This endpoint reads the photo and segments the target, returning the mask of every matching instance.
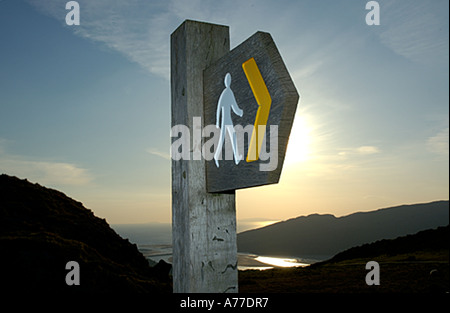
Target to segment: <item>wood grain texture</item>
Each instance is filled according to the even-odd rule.
[[[279,182],[288,140],[299,98],[298,93],[274,42],[270,34],[258,32],[210,66],[204,72],[204,125],[216,124],[216,112],[218,99],[224,87],[224,78],[227,72],[231,74],[231,87],[238,105],[244,112],[243,116],[232,115],[233,124],[245,126],[254,124],[258,106],[242,67],[243,63],[253,57],[260,71],[272,99],[272,103],[266,128],[266,146],[261,148],[270,153],[270,142],[271,132],[270,125],[278,125],[277,165],[272,171],[261,171],[260,165],[271,161],[258,160],[251,162],[246,162],[245,157],[247,156],[249,139],[241,133],[240,136],[244,136],[243,160],[236,166],[233,160],[225,160],[225,149],[223,148],[222,159],[219,163],[219,169],[213,160],[206,162],[207,191],[212,192],[219,192],[276,183]],[[228,135],[224,147],[230,144]]]
[[[205,160],[192,160],[192,151],[190,160],[172,161],[172,221],[173,243],[173,284],[174,292],[238,292],[237,271],[235,192],[211,194],[206,191]],[[229,52],[229,27],[187,20],[171,34],[171,98],[172,126],[180,124],[188,126],[192,133],[193,117],[203,117],[203,70],[215,61]],[[198,151],[203,142],[194,142],[193,152]]]

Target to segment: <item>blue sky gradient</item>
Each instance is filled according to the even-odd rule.
[[[65,25],[65,0],[1,0],[0,8],[0,172],[24,178],[62,191],[81,202],[111,223],[170,222],[170,80],[170,35],[186,18],[229,25],[232,48],[259,30],[271,33],[301,95],[280,184],[237,191],[238,218],[242,220],[252,218],[279,220],[311,213],[329,213],[341,215],[399,204],[448,199],[449,129],[449,34],[448,1],[380,1],[380,26],[367,26],[365,1],[147,1],[80,0],[80,26]]]

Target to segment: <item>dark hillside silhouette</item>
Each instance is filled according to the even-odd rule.
[[[385,239],[351,248],[339,253],[329,260],[324,262],[322,264],[340,262],[346,260],[361,258],[370,258],[375,259],[381,256],[391,257],[393,256],[405,254],[411,254],[408,259],[410,261],[414,261],[415,257],[412,253],[420,253],[444,251],[446,250],[447,257],[448,259],[450,239],[449,226],[448,224],[447,226],[421,231],[415,234],[398,237],[394,239]]]
[[[9,291],[102,292],[172,292],[167,271],[158,270],[165,266],[151,268],[144,256],[140,253],[135,245],[122,238],[111,228],[105,220],[97,217],[81,203],[71,199],[62,193],[27,181],[5,175],[0,175],[0,274],[2,286]],[[67,286],[64,279],[69,270],[64,269],[68,261],[77,261],[80,266],[80,286]]]

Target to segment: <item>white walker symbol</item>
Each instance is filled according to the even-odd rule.
[[[225,140],[226,132],[229,134],[232,145],[233,153],[236,166],[242,159],[242,155],[238,153],[238,148],[236,134],[231,117],[231,108],[235,114],[242,117],[244,111],[238,106],[232,90],[231,89],[231,77],[230,73],[226,73],[224,80],[225,88],[222,92],[219,98],[217,107],[216,118],[216,127],[220,129],[220,135],[218,144],[217,149],[214,155],[214,158],[216,166],[219,167],[219,158],[222,151],[222,147]],[[221,121],[219,128],[219,120]]]

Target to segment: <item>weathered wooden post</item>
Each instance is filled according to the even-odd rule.
[[[172,160],[172,221],[173,243],[173,292],[238,292],[237,265],[236,226],[235,192],[221,193],[208,193],[206,187],[206,161],[202,158],[194,158],[194,154],[201,153],[202,143],[194,140],[189,160]],[[229,27],[186,20],[171,34],[171,94],[172,126],[185,125],[193,132],[202,130],[193,130],[193,117],[203,119],[204,110],[203,103],[203,70],[230,51]]]
[[[173,138],[172,147],[181,140],[182,156],[172,148],[172,220],[173,242],[173,280],[174,292],[238,292],[235,193],[236,189],[277,183],[280,177],[286,150],[299,96],[270,33],[258,32],[229,52],[229,27],[186,20],[171,36],[172,137],[177,137],[176,131],[182,133],[180,138]],[[202,126],[212,126],[208,129],[220,134],[217,142],[214,134],[204,145],[203,136],[211,136]],[[210,147],[215,149],[212,158]],[[185,129],[190,135],[183,136]],[[231,118],[231,109],[235,113]],[[245,141],[245,133],[249,139]]]

